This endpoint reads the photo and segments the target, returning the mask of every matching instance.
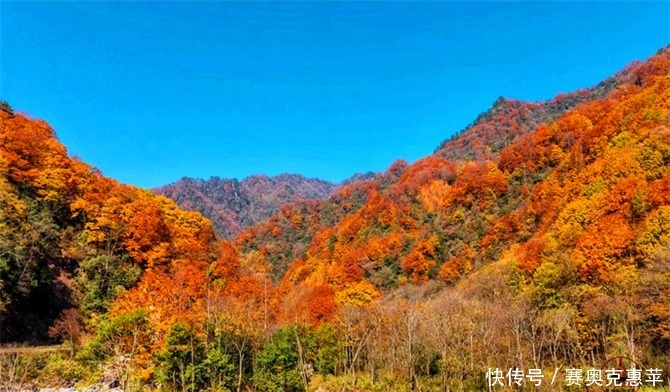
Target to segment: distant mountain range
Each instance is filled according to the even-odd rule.
[[[307,178],[298,174],[282,174],[277,176],[253,175],[242,180],[213,177],[207,180],[189,178],[185,177],[176,182],[154,189],[155,192],[173,199],[181,208],[198,211],[211,220],[215,230],[222,238],[231,238],[240,233],[245,229],[270,217],[278,212],[281,206],[298,200],[311,199],[325,199],[332,195],[338,185],[328,181],[314,178]]]

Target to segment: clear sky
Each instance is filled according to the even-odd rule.
[[[357,172],[385,170],[397,157],[411,161],[431,153],[441,141],[461,129],[500,96],[530,100],[549,99],[555,94],[593,85],[636,59],[645,59],[670,41],[670,2],[424,2],[420,3],[400,2],[165,2],[4,2],[0,0],[0,98],[7,100],[16,110],[49,121],[71,153],[100,168],[106,175],[144,187],[158,186],[186,176],[205,178],[214,176],[242,178],[257,173],[272,175],[287,172],[339,181]]]

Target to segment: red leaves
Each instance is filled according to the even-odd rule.
[[[520,268],[524,271],[530,274],[538,268],[542,261],[542,255],[545,245],[545,240],[540,237],[534,237],[522,246],[520,254],[518,256],[518,263]]]
[[[326,321],[330,320],[337,310],[337,305],[335,301],[335,293],[331,286],[323,284],[315,287],[308,290],[305,300],[305,305],[309,312],[308,322],[314,325],[318,325]]]
[[[420,188],[435,180],[442,180],[446,182],[452,182],[456,176],[457,167],[454,164],[441,157],[435,155],[431,155],[416,162],[405,169],[397,183],[392,186],[391,194],[395,200],[399,200],[416,195]]]

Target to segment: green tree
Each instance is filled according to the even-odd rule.
[[[258,354],[253,379],[255,387],[259,390],[270,392],[287,392],[300,391],[305,389],[305,384],[302,378],[300,366],[301,362],[298,344],[298,329],[294,326],[289,326],[283,328],[276,332]]]
[[[140,280],[141,270],[139,266],[124,262],[116,256],[112,255],[96,255],[85,260],[80,263],[79,273],[77,277],[77,283],[82,293],[82,308],[89,311],[98,312],[105,312],[108,308],[114,298],[118,295],[120,291],[131,287]]]
[[[204,362],[206,356],[204,343],[192,326],[179,322],[172,326],[163,349],[156,355],[158,366],[159,380],[170,385],[172,390],[191,391],[200,390],[204,388],[207,377],[207,370]]]

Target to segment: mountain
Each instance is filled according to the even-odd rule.
[[[217,177],[212,177],[207,180],[198,180],[186,177],[176,182],[154,189],[155,193],[172,198],[181,208],[198,211],[211,220],[216,232],[223,238],[232,238],[247,228],[262,221],[279,212],[280,206],[302,199],[325,199],[333,193],[337,185],[327,181],[318,179],[309,179],[297,174],[283,174],[272,177],[261,175],[256,175],[248,177],[241,181],[234,179],[224,179]]]
[[[49,342],[49,329],[65,310],[74,309],[80,314],[95,318],[109,310],[118,294],[134,286],[146,270],[170,272],[210,263],[216,259],[217,243],[210,223],[198,213],[181,210],[168,198],[104,177],[99,170],[68,156],[66,148],[57,140],[54,130],[46,123],[13,112],[8,105],[1,105],[0,112],[0,289],[0,337],[3,342]]]
[[[568,377],[560,368],[602,370],[621,365],[645,370],[645,386],[670,367],[670,49],[666,47],[644,62],[635,62],[599,86],[536,104],[502,99],[455,138],[412,165],[399,159],[384,173],[366,176],[339,187],[324,200],[299,200],[281,206],[278,213],[250,227],[231,240],[216,240],[209,222],[198,213],[180,210],[170,199],[115,182],[83,163],[69,157],[48,124],[4,109],[0,113],[0,316],[3,339],[40,342],[64,341],[72,348],[70,354],[30,354],[0,357],[12,369],[23,369],[42,384],[111,378],[124,389],[301,391],[446,390],[490,390],[490,370],[537,369],[547,378],[559,377],[547,390],[563,390]]]
[[[529,102],[501,97],[495,101],[490,109],[480,114],[473,122],[460,132],[456,133],[449,139],[442,142],[436,150],[439,155],[447,159],[455,161],[482,160],[491,159],[496,156],[520,136],[532,131],[539,125],[556,120],[567,111],[572,109],[581,103],[604,98],[615,89],[625,84],[640,84],[639,76],[636,71],[644,64],[639,61],[634,61],[623,69],[595,86],[569,93],[562,93],[547,101]]]
[[[283,207],[281,213],[250,229],[236,239],[244,258],[252,255],[277,269],[284,322],[323,323],[333,319],[355,320],[357,328],[373,328],[363,355],[376,366],[387,366],[400,372],[414,384],[416,357],[424,354],[426,340],[438,339],[432,349],[444,348],[441,358],[456,365],[446,365],[444,377],[484,377],[472,361],[483,364],[527,362],[530,367],[555,361],[594,366],[620,351],[645,363],[670,364],[665,355],[670,349],[670,250],[668,217],[670,182],[670,53],[666,47],[645,62],[635,62],[596,87],[533,104],[503,98],[455,138],[442,144],[434,154],[411,164],[398,160],[382,175],[341,188],[333,198],[314,204],[299,203]],[[423,340],[416,340],[417,350],[395,351],[411,338],[392,334],[417,333],[424,328]],[[404,366],[395,368],[383,359],[393,355],[405,356]],[[363,306],[375,315],[366,318],[349,309]],[[486,385],[474,383],[472,389],[486,389]],[[475,335],[475,352],[469,345]]]
[[[447,177],[453,182],[457,165],[473,162],[499,162],[501,152],[525,135],[534,131],[538,126],[553,122],[580,104],[602,99],[618,89],[629,85],[640,86],[649,71],[649,62],[634,61],[622,70],[595,86],[569,93],[561,93],[549,101],[527,102],[501,97],[495,101],[490,109],[482,113],[467,127],[441,143],[432,155],[411,165],[403,160],[397,160],[385,174],[368,173],[352,177],[355,181],[346,181],[341,184],[338,194],[326,201],[314,204],[297,203],[285,206],[280,214],[251,228],[237,239],[244,249],[251,250],[260,249],[272,267],[274,280],[280,279],[288,269],[291,261],[303,257],[319,227],[333,223],[332,213],[326,213],[322,210],[340,210],[341,195],[347,195],[344,199],[356,209],[363,205],[367,188],[374,187],[388,191],[391,186],[399,182],[416,181],[416,183],[395,185],[399,189],[391,191],[394,196],[410,191],[416,193],[418,187],[435,178],[439,171],[428,167],[436,162],[449,166]],[[305,221],[320,222],[315,226],[303,225],[296,232],[295,225],[287,220],[291,210],[297,210],[296,215],[305,214],[310,217]],[[660,50],[658,56],[664,56],[667,50]],[[396,273],[391,275],[397,275],[401,270],[396,266]],[[439,193],[433,197],[438,198],[445,195]],[[423,192],[428,197],[428,189]]]

